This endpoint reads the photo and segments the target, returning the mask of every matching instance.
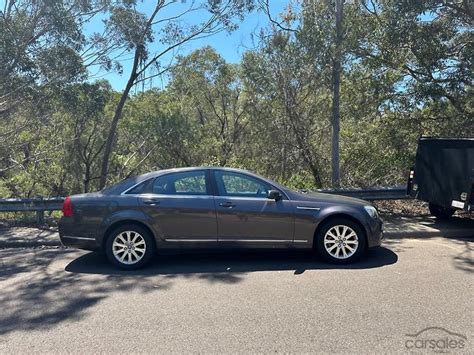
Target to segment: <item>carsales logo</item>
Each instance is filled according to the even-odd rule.
[[[406,334],[405,347],[409,352],[416,353],[425,353],[429,352],[440,353],[445,353],[456,352],[468,348],[468,341],[466,336],[464,335],[453,332],[441,327],[428,327],[414,334]]]

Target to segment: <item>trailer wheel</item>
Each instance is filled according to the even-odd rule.
[[[429,204],[429,210],[431,214],[432,215],[439,219],[446,219],[450,218],[454,214],[455,210],[456,209],[443,207],[430,203]]]

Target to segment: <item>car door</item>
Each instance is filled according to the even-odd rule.
[[[214,197],[211,191],[208,171],[204,169],[181,172],[171,173],[156,178],[151,182],[150,193],[139,194],[139,202],[143,210],[151,217],[154,229],[159,233],[161,238],[169,242],[217,242],[217,227]]]
[[[226,170],[214,170],[213,174],[217,195],[215,199],[218,228],[218,242],[240,242],[264,245],[289,243],[293,241],[294,227],[294,217],[293,208],[286,196],[282,193],[282,200],[267,199],[267,192],[275,188],[266,182],[250,175]]]

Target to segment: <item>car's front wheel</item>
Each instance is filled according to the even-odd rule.
[[[316,252],[326,260],[333,263],[344,264],[353,262],[360,258],[366,251],[366,240],[365,235],[361,227],[356,223],[349,219],[339,218],[335,218],[323,223],[316,237]]]
[[[151,235],[146,229],[140,226],[130,224],[132,225],[124,225],[113,230],[109,235],[106,241],[105,250],[108,260],[114,265],[122,269],[129,270],[141,268],[150,261],[155,252],[155,245]]]

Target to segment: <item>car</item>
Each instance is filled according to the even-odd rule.
[[[253,173],[244,170],[218,167],[194,167],[162,170],[127,179],[100,192],[75,195],[65,198],[62,217],[59,223],[60,239],[65,246],[89,250],[102,250],[110,262],[121,269],[135,269],[145,266],[158,252],[186,249],[257,249],[261,248],[278,249],[305,249],[314,250],[327,261],[342,264],[353,262],[362,257],[369,248],[379,246],[383,237],[381,220],[376,209],[366,201],[342,196],[319,193],[304,193],[295,191]]]

